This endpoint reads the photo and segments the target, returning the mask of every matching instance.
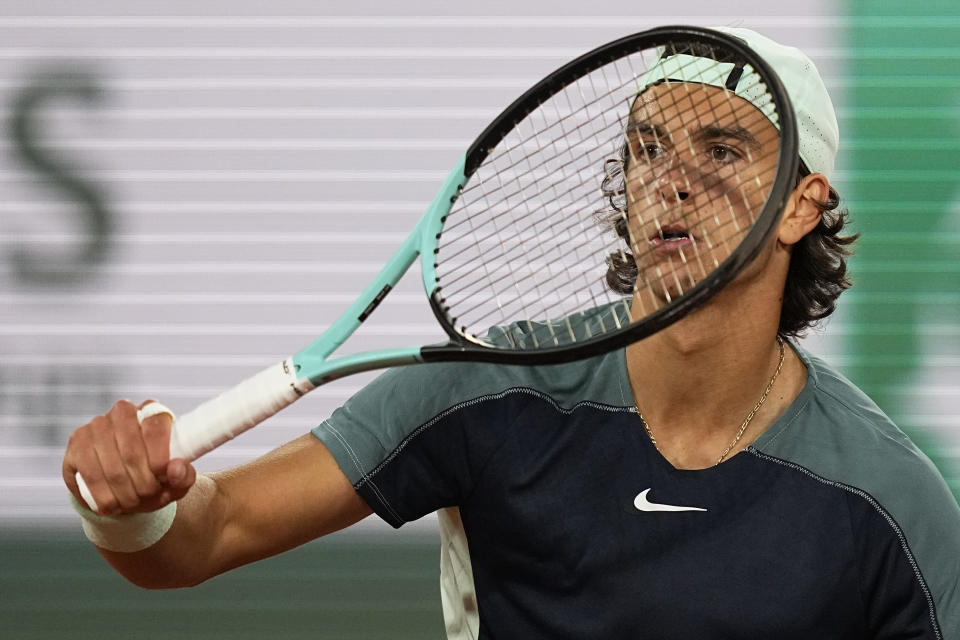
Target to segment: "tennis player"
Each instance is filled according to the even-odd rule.
[[[839,142],[833,106],[815,66],[805,55],[745,29],[725,29],[746,42],[774,67],[787,89],[798,116],[802,169],[775,237],[750,267],[707,305],[669,328],[628,348],[571,364],[529,367],[445,363],[398,369],[379,377],[308,434],[250,464],[222,473],[198,475],[186,461],[167,459],[171,415],[161,404],[122,402],[73,433],[66,452],[62,476],[76,500],[75,472],[81,471],[102,510],[98,515],[77,504],[87,534],[114,568],[137,585],[153,588],[190,586],[237,566],[287,550],[375,513],[395,527],[437,511],[442,529],[442,597],[449,638],[870,638],[960,638],[960,508],[932,463],[866,396],[822,361],[802,351],[793,339],[832,311],[843,289],[849,243],[830,181]],[[710,189],[690,168],[703,161],[740,174],[763,173],[764,151],[776,138],[773,123],[759,116],[747,128],[706,113],[696,129],[676,130],[677,109],[685,109],[684,63],[667,57],[633,104],[624,157],[603,184],[612,214],[655,206],[677,218],[653,232],[635,221],[615,228],[627,242],[610,261],[609,285],[626,293],[641,289],[703,232],[686,226],[685,208],[711,206]],[[636,263],[629,248],[639,242],[655,243],[657,261]],[[660,159],[668,170],[644,177],[630,158]],[[732,75],[711,91],[720,96],[738,81]],[[758,109],[734,96],[735,109]]]

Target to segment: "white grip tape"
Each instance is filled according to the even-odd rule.
[[[95,511],[99,508],[93,496],[83,478],[79,472],[76,472],[75,477],[78,486],[78,490],[83,500],[90,509]]]
[[[205,402],[173,423],[170,444],[170,457],[194,460],[270,417],[291,404],[315,386],[307,379],[297,379],[292,357],[271,366],[212,399]],[[97,509],[96,502],[82,478],[77,472],[78,488],[84,500],[93,511]],[[173,416],[172,412],[158,403],[154,403],[144,408],[153,407],[155,412],[150,414],[167,413]]]
[[[171,458],[184,458],[194,460],[270,417],[291,404],[315,386],[307,379],[297,379],[292,358],[265,369],[203,404],[175,421],[171,435],[170,452]]]

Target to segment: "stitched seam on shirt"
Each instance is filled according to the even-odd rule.
[[[619,392],[620,390],[621,399],[624,405],[628,404],[628,400],[624,391],[623,384],[622,380],[618,377],[617,381]],[[635,409],[635,403],[631,401],[630,404],[633,404]],[[631,392],[631,400],[632,398],[632,390]]]
[[[862,576],[858,570],[857,589],[863,611],[865,627],[869,627],[868,610],[869,612],[868,601],[864,592]],[[853,524],[854,516],[852,512],[852,506],[849,494],[844,501],[847,515],[847,528],[851,540],[856,540],[856,532]]]
[[[344,447],[348,455],[353,462],[359,473],[363,474],[363,470],[359,458],[354,450],[340,432],[328,421],[324,420],[323,422]],[[369,483],[375,496],[389,513],[395,518],[398,523],[403,523],[407,521],[399,515],[373,481]],[[359,485],[355,485],[355,490],[360,488]]]
[[[410,432],[391,452],[388,456],[369,472],[365,473],[360,469],[362,476],[354,486],[357,490],[367,482],[371,482],[373,477],[387,465],[415,438],[451,414],[464,408],[488,401],[501,399],[513,393],[523,393],[535,396],[548,402],[555,410],[568,415],[581,407],[588,407],[611,412],[620,412],[635,413],[635,407],[617,407],[589,401],[580,401],[568,409],[559,405],[554,398],[534,389],[523,387],[515,387],[493,394],[479,396],[452,406]]]
[[[798,471],[825,485],[839,488],[854,494],[867,501],[887,522],[898,538],[902,549],[906,556],[928,605],[928,612],[932,629],[937,639],[942,640],[942,636],[936,617],[935,607],[932,596],[900,526],[886,510],[878,503],[874,497],[862,489],[827,479],[796,463],[771,456],[748,446],[747,451],[760,458]]]

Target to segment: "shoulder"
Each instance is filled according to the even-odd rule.
[[[761,454],[791,466],[820,482],[845,491],[852,500],[877,513],[917,567],[921,582],[929,589],[944,631],[960,628],[960,593],[955,593],[956,576],[960,574],[960,508],[939,470],[911,439],[862,391],[821,359],[801,354],[808,368],[808,383],[795,402],[752,447]]]
[[[926,456],[863,391],[821,359],[800,352],[808,371],[807,384],[791,406],[754,445],[765,453],[789,459],[829,477],[849,479],[858,486],[881,488],[890,471],[901,470],[911,476],[940,478],[939,473]]]

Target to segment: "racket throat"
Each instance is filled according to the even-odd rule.
[[[299,375],[307,377],[315,387],[346,376],[365,371],[423,363],[420,346],[388,349],[369,353],[354,354],[331,359],[320,358],[305,350],[292,357]]]
[[[380,291],[358,317],[358,321],[361,323],[366,320],[379,305],[390,291],[392,290],[392,284],[385,284]]]

